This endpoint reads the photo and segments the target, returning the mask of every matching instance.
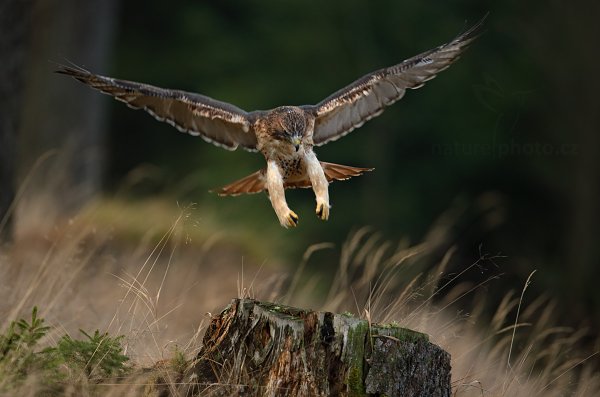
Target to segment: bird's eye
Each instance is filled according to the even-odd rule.
[[[280,140],[284,140],[286,136],[286,133],[282,131],[278,131],[273,134],[272,135],[273,138]]]

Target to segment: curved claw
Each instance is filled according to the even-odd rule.
[[[286,228],[295,227],[299,224],[298,223],[299,219],[297,215],[294,211],[290,210],[286,216],[281,220],[281,225]]]
[[[325,203],[319,202],[316,207],[316,216],[322,220],[328,220],[329,216],[329,214],[330,206]]]

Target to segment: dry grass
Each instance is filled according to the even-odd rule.
[[[341,249],[338,272],[326,297],[313,293],[323,275],[308,271],[312,253],[320,249],[337,249],[326,244],[309,247],[295,272],[290,273],[285,263],[275,260],[264,264],[259,250],[249,248],[253,243],[230,237],[214,223],[196,224],[197,211],[187,208],[170,217],[163,216],[164,210],[154,206],[151,224],[147,218],[133,219],[118,212],[123,204],[107,203],[93,206],[72,221],[56,227],[44,236],[30,234],[0,250],[0,327],[5,328],[9,321],[26,315],[35,304],[53,328],[46,343],[52,343],[66,333],[75,335],[79,329],[108,331],[112,335],[126,335],[125,351],[137,368],[165,366],[180,350],[189,358],[196,354],[209,313],[220,310],[234,297],[246,296],[336,312],[351,311],[377,322],[392,322],[424,332],[452,354],[454,395],[459,396],[583,396],[600,395],[600,378],[594,370],[595,352],[578,352],[571,349],[587,331],[556,326],[552,302],[548,297],[528,297],[526,284],[517,291],[508,291],[494,314],[486,313],[482,286],[461,283],[463,274],[497,258],[485,255],[458,274],[450,275],[445,272],[454,252],[449,251],[434,269],[423,269],[430,248],[427,242],[416,246],[405,244],[394,245],[366,229],[353,233]],[[139,374],[126,379],[85,387],[68,386],[64,395],[141,395],[148,382],[157,380]],[[31,376],[20,388],[18,395],[35,395],[39,388],[38,378]],[[477,295],[478,306],[462,308],[470,314],[456,314],[468,295]],[[178,383],[177,375],[165,369],[162,379],[167,388]],[[150,210],[143,207],[138,213]]]

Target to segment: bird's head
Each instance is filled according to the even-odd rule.
[[[273,112],[274,118],[272,136],[276,139],[289,142],[298,151],[307,127],[306,117],[304,111],[300,108],[288,106],[276,108]]]

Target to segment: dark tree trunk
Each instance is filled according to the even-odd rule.
[[[235,300],[221,314],[213,319],[204,337],[202,349],[191,368],[183,377],[178,395],[246,396],[363,396],[368,395],[450,397],[450,355],[428,341],[427,335],[394,326],[375,325],[351,316],[326,312],[316,312],[252,300]],[[168,395],[168,390],[157,391],[157,395]]]
[[[38,0],[33,3],[29,63],[26,71],[25,104],[23,111],[23,121],[18,140],[19,156],[18,173],[21,184],[26,177],[30,178],[22,200],[18,203],[17,228],[21,227],[20,217],[28,215],[36,217],[36,226],[44,219],[51,223],[54,216],[65,216],[77,209],[99,190],[104,162],[103,150],[106,123],[105,102],[101,96],[53,73],[57,63],[73,62],[94,70],[105,71],[116,17],[116,0]],[[46,158],[40,167],[39,160]]]
[[[4,0],[0,5],[0,68],[0,241],[9,239],[12,234],[12,217],[9,211],[15,199],[16,139],[21,113],[21,107],[23,99],[24,72],[28,49],[28,37],[30,22],[30,15],[31,1],[23,0]]]

